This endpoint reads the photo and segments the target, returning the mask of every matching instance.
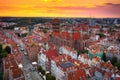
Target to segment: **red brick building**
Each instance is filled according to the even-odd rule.
[[[73,28],[73,31],[72,32],[64,31],[52,32],[52,36],[49,37],[49,42],[55,43],[54,44],[58,47],[65,45],[63,46],[69,46],[75,49],[76,50],[82,50],[83,48],[89,46],[87,45],[89,37],[88,31],[89,33],[89,29],[87,25],[83,24],[81,26]]]

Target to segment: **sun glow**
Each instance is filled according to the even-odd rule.
[[[58,2],[63,0],[42,0],[40,1],[49,2]]]
[[[51,17],[89,17],[91,13],[91,16],[96,17],[120,17],[120,1],[118,0],[108,0],[110,1],[106,0],[22,0],[19,2],[16,0],[0,0],[0,16],[10,16],[21,17],[19,16],[25,17],[23,16],[28,17],[33,17],[31,16],[38,17],[44,17],[42,16]]]

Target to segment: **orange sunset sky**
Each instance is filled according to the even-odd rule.
[[[99,17],[115,17],[120,18],[120,0],[0,0],[0,16],[4,16],[21,17],[96,17],[94,18]]]

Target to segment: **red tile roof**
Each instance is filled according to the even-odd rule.
[[[88,31],[89,26],[86,24],[81,24],[83,32],[84,31]]]
[[[74,32],[72,36],[72,39],[75,40],[80,40],[81,38],[80,32]]]
[[[58,56],[58,54],[56,50],[54,49],[50,49],[45,52],[47,58],[50,60]]]
[[[13,79],[16,78],[18,78],[22,76],[23,75],[23,71],[22,73],[21,69],[13,69],[12,72]]]
[[[115,80],[120,80],[120,77],[116,77]]]
[[[83,29],[80,27],[76,27],[72,30],[77,31],[78,31]]]
[[[70,37],[70,33],[68,32],[62,32],[62,38],[69,38]]]
[[[60,36],[60,32],[53,32],[52,34],[55,36]]]
[[[18,66],[19,63],[18,63],[19,57],[21,61],[21,54],[20,53],[16,53],[16,54],[8,54],[8,56],[6,58],[4,58],[4,66],[5,67],[4,70],[9,69],[10,71],[9,71],[9,74],[11,74],[12,75],[11,78],[15,79],[14,78],[17,78],[23,76],[22,80],[24,80],[24,77],[23,74],[20,68]],[[5,77],[7,74],[5,74]],[[18,63],[18,64],[17,64]]]
[[[109,79],[112,75],[112,73],[111,72],[107,72],[106,74],[105,72],[106,77]]]
[[[68,75],[68,80],[74,79],[75,80],[80,80],[81,77],[82,80],[86,80],[86,74],[84,69],[79,69],[81,70],[77,70],[73,72],[70,72]]]
[[[86,24],[80,24],[79,26],[74,28],[75,31],[81,31],[79,30],[86,31],[87,32],[89,28],[90,27]]]
[[[93,26],[92,28],[96,29],[100,29],[100,27],[98,26]]]

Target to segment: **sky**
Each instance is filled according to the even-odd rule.
[[[101,18],[112,18],[117,17],[115,18],[120,18],[120,0],[0,0],[0,16],[4,16],[19,17],[84,17]]]

